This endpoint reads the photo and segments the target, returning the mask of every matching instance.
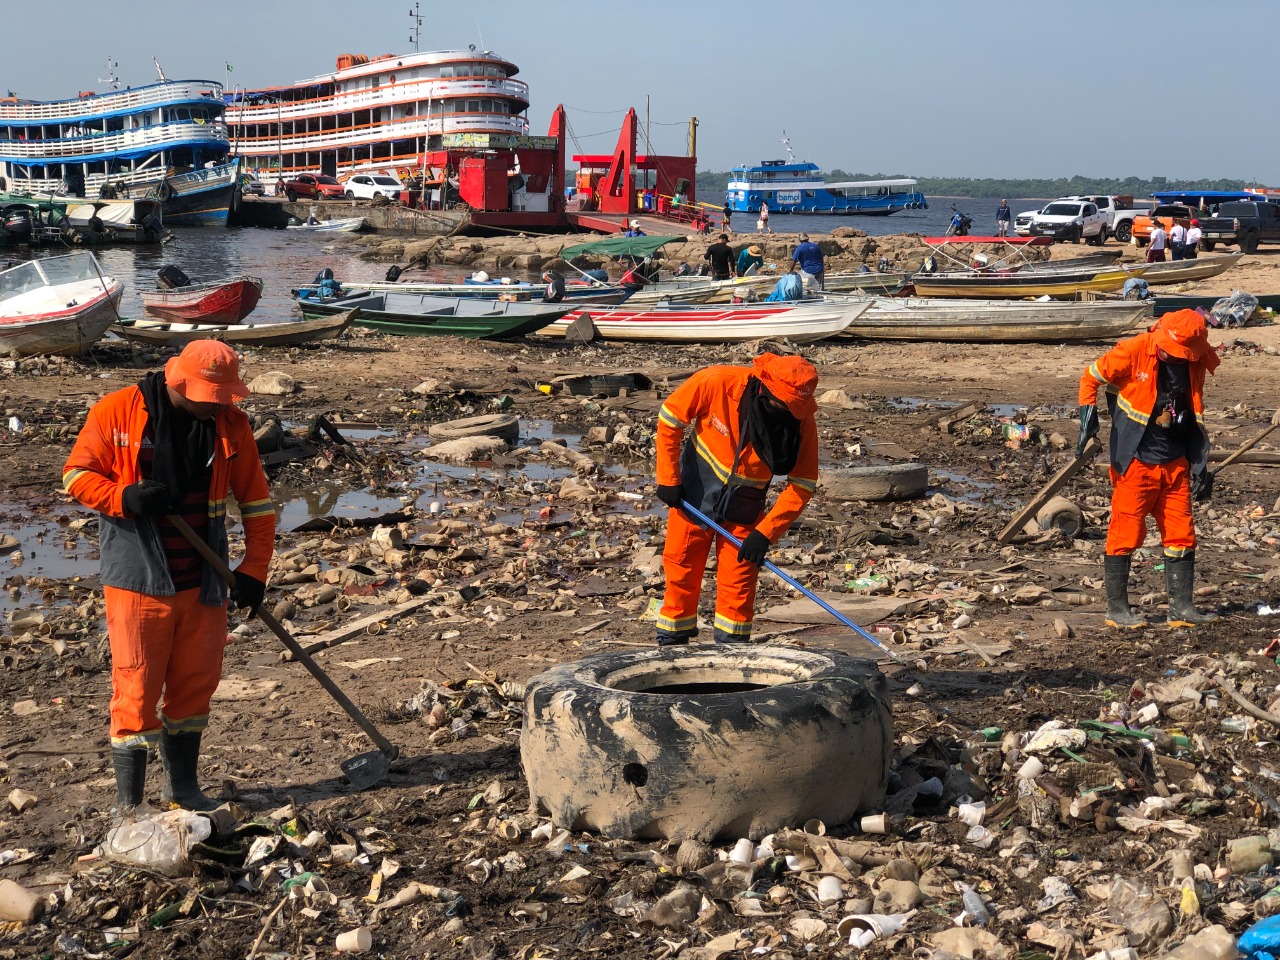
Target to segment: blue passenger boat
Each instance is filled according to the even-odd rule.
[[[764,160],[760,165],[734,167],[727,185],[727,202],[732,212],[759,214],[762,203],[767,203],[771,214],[807,214],[884,216],[906,209],[927,209],[926,198],[916,188],[917,180],[904,178],[827,183],[816,163],[796,161],[785,133],[781,141],[787,148],[788,160]]]
[[[69,196],[96,199],[116,196],[151,197],[162,202],[164,225],[225,224],[238,187],[238,163],[230,158],[221,84],[199,80],[169,81],[162,76],[160,82],[140,87],[83,92],[73,99],[40,102],[11,96],[0,99],[0,189],[37,196]]]

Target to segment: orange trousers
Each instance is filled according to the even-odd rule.
[[[717,569],[714,638],[717,642],[746,642],[751,635],[755,596],[760,568],[754,564],[737,560],[738,548],[722,537],[688,519],[682,511],[673,508],[669,511],[666,541],[663,556],[666,590],[657,621],[658,643],[682,642],[696,635],[698,603],[706,564],[713,538],[716,542]],[[726,522],[722,526],[740,540],[746,537],[754,527]]]
[[[227,614],[225,606],[209,606],[199,602],[199,588],[184,590],[171,597],[154,596],[107,586],[104,590],[107,623],[112,659],[112,696],[110,706],[110,733],[113,747],[142,747],[157,743],[162,727],[173,733],[203,730],[207,723],[210,700],[220,680],[226,636]],[[163,693],[162,720],[156,716]]]
[[[1111,517],[1106,544],[1107,555],[1127,555],[1143,545],[1146,537],[1146,517],[1154,518],[1160,533],[1166,557],[1178,558],[1195,549],[1196,539],[1191,507],[1189,464],[1185,457],[1165,464],[1149,465],[1134,459],[1123,476],[1113,468],[1109,471],[1113,487]]]

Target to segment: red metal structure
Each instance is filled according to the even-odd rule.
[[[695,204],[696,157],[664,155],[637,155],[638,117],[633,107],[625,116],[613,155],[575,155],[571,158],[581,165],[577,184],[579,192],[588,193],[594,198],[593,207],[601,213],[627,215],[644,212],[640,195],[650,186],[657,201],[682,194],[689,205]],[[653,184],[637,182],[637,172],[654,172],[655,178]],[[662,215],[668,212],[664,202],[650,211]]]

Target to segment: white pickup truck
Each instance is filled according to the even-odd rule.
[[[1150,212],[1150,205],[1136,206],[1132,196],[1091,195],[1062,198],[1068,200],[1085,201],[1095,204],[1100,212],[1108,217],[1108,235],[1123,243],[1127,243],[1131,237],[1133,219],[1137,216]]]
[[[1086,241],[1100,246],[1105,242],[1108,232],[1108,218],[1092,201],[1072,198],[1053,201],[1034,216],[1030,225],[1029,236],[1047,236],[1056,240],[1080,242]]]

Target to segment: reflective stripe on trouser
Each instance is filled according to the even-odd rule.
[[[687,519],[681,510],[670,509],[663,563],[666,585],[664,600],[657,619],[657,631],[660,639],[686,639],[696,634],[698,601],[708,554],[714,537],[717,550],[715,636],[717,642],[742,642],[750,639],[759,566],[737,560],[738,548],[719,536]],[[745,538],[753,527],[726,522],[723,527],[740,539]]]
[[[224,606],[209,606],[199,602],[199,587],[182,591],[173,596],[154,596],[107,586],[104,590],[107,623],[112,659],[111,738],[114,747],[137,747],[155,745],[162,727],[172,733],[199,731],[207,725],[210,700],[220,680],[228,617]],[[156,716],[163,692],[163,721]]]
[[[1196,547],[1196,539],[1191,507],[1189,465],[1185,457],[1165,464],[1149,465],[1134,459],[1123,476],[1113,468],[1109,471],[1113,489],[1111,516],[1106,545],[1107,555],[1126,555],[1143,545],[1146,534],[1146,516],[1154,518],[1160,533],[1166,558],[1179,558]]]

